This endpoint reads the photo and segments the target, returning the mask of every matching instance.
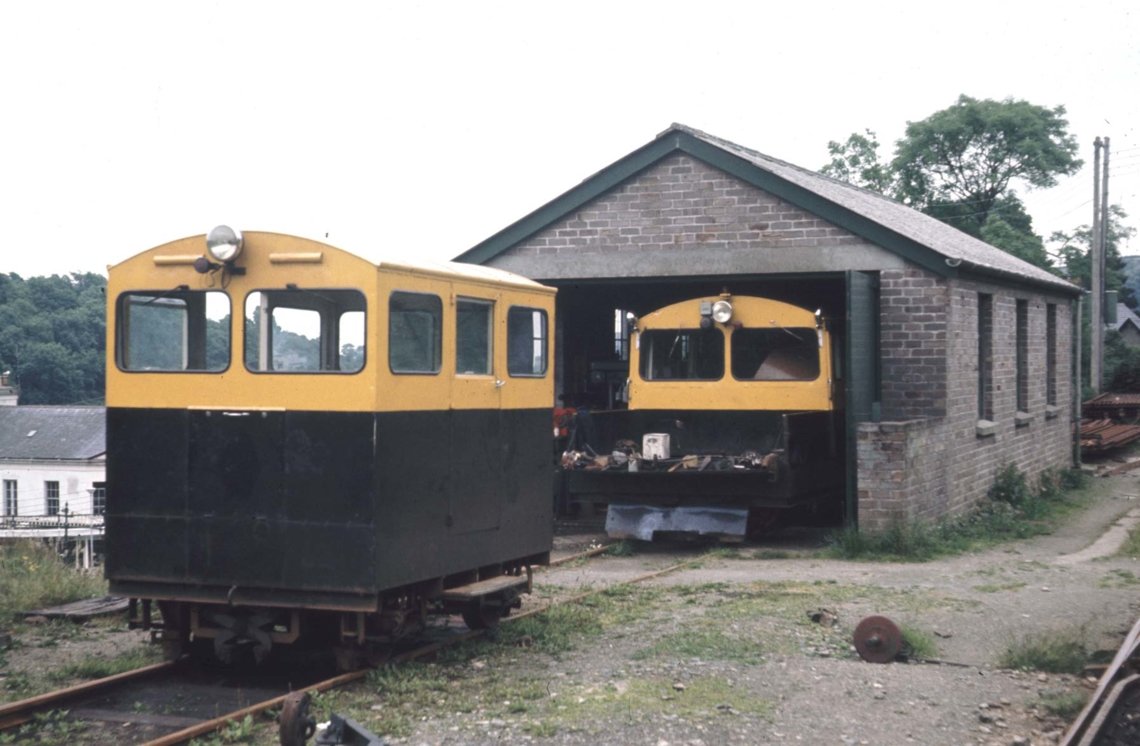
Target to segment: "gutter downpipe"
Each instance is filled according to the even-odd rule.
[[[1072,436],[1073,440],[1072,449],[1073,467],[1079,469],[1081,465],[1080,435],[1081,403],[1081,378],[1083,342],[1082,338],[1083,306],[1084,291],[1076,299],[1073,327],[1074,352],[1073,357],[1075,362],[1071,378],[1072,389],[1071,416]]]

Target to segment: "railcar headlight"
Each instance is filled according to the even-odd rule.
[[[212,229],[208,234],[206,238],[207,253],[216,261],[223,263],[229,263],[234,261],[240,256],[243,246],[243,240],[241,232],[223,224]]]
[[[733,308],[731,302],[727,300],[717,300],[712,307],[712,317],[714,321],[721,324],[725,324],[732,318],[733,312]]]

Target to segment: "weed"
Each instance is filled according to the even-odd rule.
[[[628,557],[633,556],[636,552],[635,542],[631,540],[625,540],[623,539],[609,546],[606,552],[609,556],[618,557]]]
[[[1053,521],[1078,503],[1060,490],[1062,486],[1079,483],[1077,479],[1068,480],[1064,471],[1059,476],[1049,473],[1040,477],[1036,491],[1030,487],[1024,474],[1012,466],[1006,466],[998,475],[988,494],[990,498],[967,515],[934,523],[899,521],[878,532],[857,530],[849,527],[830,536],[825,554],[838,558],[901,561],[927,561],[936,557],[965,552],[975,548],[1013,539],[1022,539],[1049,532]]]
[[[632,656],[636,661],[651,658],[671,658],[679,657],[704,660],[717,660],[732,661],[752,665],[762,662],[761,649],[757,643],[741,639],[716,629],[690,629],[663,637],[650,646],[639,651]]]
[[[938,653],[937,645],[933,637],[924,631],[904,624],[900,629],[903,648],[909,656],[918,659],[930,659],[936,657]]]
[[[1042,696],[1039,703],[1042,708],[1051,715],[1070,721],[1078,715],[1084,707],[1088,698],[1088,693],[1081,691],[1072,691],[1068,692],[1051,694]]]
[[[1116,554],[1118,556],[1135,558],[1140,557],[1140,528],[1135,528],[1130,531],[1126,540]]]
[[[1004,591],[1014,591],[1019,590],[1025,587],[1027,583],[1021,582],[1010,582],[1004,583],[984,584],[973,587],[973,590],[983,593],[996,593]]]
[[[230,720],[216,734],[204,739],[195,739],[191,740],[191,746],[221,746],[225,744],[244,743],[251,743],[255,735],[255,724],[251,715],[246,715],[242,720]]]
[[[100,575],[78,571],[66,564],[46,545],[38,541],[26,540],[0,546],[0,621],[12,620],[20,612],[37,608],[106,594],[106,583]]]
[[[1015,466],[1010,464],[1000,470],[987,494],[990,499],[997,502],[1002,502],[1016,507],[1024,504],[1031,500],[1033,495],[1025,475]]]
[[[554,656],[571,650],[575,642],[585,636],[593,636],[601,632],[602,625],[597,612],[597,596],[577,604],[557,605],[539,614],[521,619],[500,629],[500,643],[530,647]]]
[[[1123,588],[1140,584],[1140,579],[1132,571],[1121,569],[1113,569],[1105,576],[1098,581],[1098,587],[1103,588]]]
[[[1009,645],[999,658],[999,665],[1005,668],[1044,671],[1042,672],[1078,674],[1082,671],[1089,658],[1089,652],[1085,643],[1086,636],[1083,628],[1066,632],[1052,631],[1029,635]]]
[[[157,648],[148,646],[131,650],[117,657],[107,658],[92,656],[63,666],[49,673],[48,678],[56,683],[76,679],[99,679],[125,672],[158,662],[161,654]]]

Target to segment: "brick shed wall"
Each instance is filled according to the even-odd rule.
[[[918,271],[882,272],[883,422],[860,424],[857,434],[859,524],[862,529],[881,530],[896,521],[929,520],[962,514],[984,499],[999,470],[1011,463],[1035,481],[1042,471],[1072,466],[1071,306],[1068,299],[986,283],[932,278],[924,283]],[[977,396],[978,374],[978,293],[993,297],[993,421],[979,433]],[[1026,412],[1017,413],[1016,310],[1018,300],[1027,301],[1029,385]],[[904,361],[917,354],[916,335],[946,350],[941,365],[924,361],[917,366],[932,371],[930,394],[922,395],[923,380]],[[1056,405],[1047,405],[1046,322],[1048,302],[1056,304]],[[912,308],[923,321],[910,321],[899,306]],[[946,301],[941,312],[931,310],[940,298]]]
[[[791,272],[833,272],[843,269],[876,269],[905,266],[898,257],[827,221],[687,155],[672,156],[489,261],[489,265],[538,279],[594,277],[675,276]]]

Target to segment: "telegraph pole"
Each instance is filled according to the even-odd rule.
[[[1090,374],[1089,386],[1094,396],[1100,393],[1102,380],[1104,312],[1102,308],[1104,296],[1102,229],[1101,192],[1101,176],[1100,172],[1102,139],[1098,136],[1094,141],[1094,181],[1092,234],[1090,244]]]

